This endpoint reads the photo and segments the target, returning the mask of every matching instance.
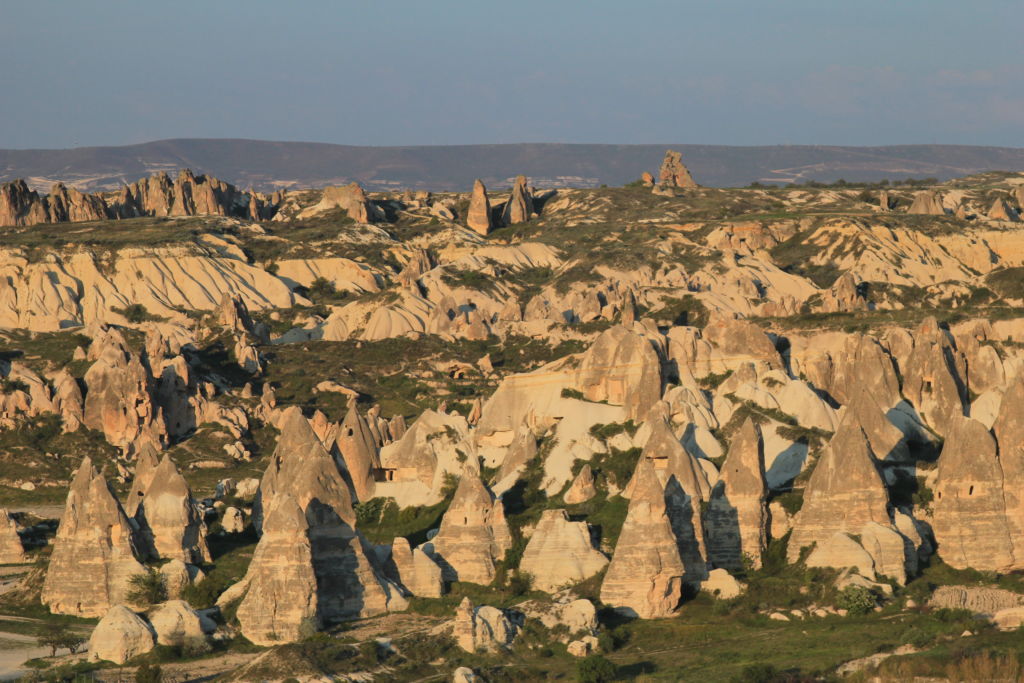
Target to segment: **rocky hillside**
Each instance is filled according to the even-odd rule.
[[[619,679],[816,680],[862,670],[888,681],[928,676],[957,681],[987,665],[994,678],[1018,675],[1024,563],[1024,287],[1024,175],[992,172],[933,185],[825,186],[724,190],[701,187],[678,153],[668,153],[660,170],[622,188],[537,189],[522,175],[501,193],[478,181],[464,193],[367,193],[357,184],[260,196],[190,173],[149,178],[113,195],[33,194],[20,184],[4,186],[8,220],[0,237],[0,561],[10,563],[0,614],[89,626],[88,653],[45,660],[48,670],[113,675],[113,665],[160,666],[179,681],[217,673],[237,681],[365,675],[381,680],[538,678]]]

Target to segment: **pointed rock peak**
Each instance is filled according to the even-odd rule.
[[[474,181],[467,217],[467,226],[478,233],[484,235],[488,234],[493,227],[490,203],[486,188],[482,181],[478,179]]]
[[[664,488],[657,476],[653,460],[641,456],[634,474],[632,491],[630,502],[631,507],[641,502],[656,506],[664,506]]]
[[[71,483],[70,489],[82,493],[87,492],[92,482],[98,475],[89,456],[85,456],[82,461]]]
[[[165,454],[154,472],[147,495],[152,496],[156,494],[169,494],[182,497],[189,497],[191,492],[186,481],[169,455]]]
[[[463,472],[449,509],[461,509],[469,507],[490,506],[494,503],[494,498],[476,472],[466,468]]]
[[[759,482],[762,489],[764,485],[763,441],[760,428],[749,416],[735,434],[729,446],[727,457],[723,465],[723,476],[727,471],[731,475],[730,480],[736,475],[741,473],[754,476],[750,483]]]
[[[697,185],[686,166],[682,162],[680,152],[673,150],[667,150],[659,172],[659,184],[666,187],[690,188],[697,187]]]
[[[282,493],[277,498],[273,507],[263,525],[264,534],[288,534],[305,532],[309,526],[304,512],[294,497],[287,493]]]
[[[323,446],[299,407],[291,406],[285,410],[280,422],[280,436],[274,453],[277,458],[305,457],[312,450],[323,451]]]

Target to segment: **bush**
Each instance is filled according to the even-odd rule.
[[[617,668],[611,661],[599,655],[593,655],[578,661],[576,669],[576,680],[580,683],[606,683],[614,680],[617,673]]]
[[[165,578],[160,572],[155,569],[151,569],[146,572],[132,576],[129,582],[131,587],[127,595],[128,602],[136,605],[147,607],[163,602],[167,599],[167,592]]]
[[[151,315],[143,304],[132,304],[118,311],[131,323],[141,323],[158,319],[157,316]]]
[[[136,671],[134,679],[136,683],[160,683],[162,680],[162,671],[160,665],[152,665],[148,662],[143,662]]]
[[[847,610],[848,614],[853,615],[862,615],[871,612],[875,607],[877,603],[874,594],[869,590],[860,586],[847,586],[840,594],[837,601],[837,607]]]
[[[734,683],[773,683],[783,678],[774,666],[767,664],[752,664],[745,667],[740,674],[732,679]]]

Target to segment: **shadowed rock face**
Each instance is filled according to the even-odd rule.
[[[767,489],[764,466],[763,445],[760,430],[749,417],[733,438],[718,481],[711,494],[705,524],[708,541],[708,554],[712,565],[735,571],[744,570],[744,557],[755,568],[760,566],[767,539],[768,512],[766,503]]]
[[[53,551],[41,594],[41,601],[55,613],[100,618],[111,606],[126,602],[130,578],[146,570],[137,560],[136,544],[133,527],[102,476],[95,469],[87,456],[83,461],[71,484],[64,513],[54,541]]]
[[[411,548],[407,539],[403,537],[396,537],[393,542],[392,549],[392,560],[401,583],[412,595],[424,597],[440,597],[444,592],[444,585],[441,568],[420,548]]]
[[[686,572],[666,497],[666,490],[657,477],[653,464],[648,458],[641,458],[634,476],[635,482],[627,514],[610,564],[601,587],[601,601],[624,613],[645,618],[665,617],[673,613],[682,598],[683,583]]]
[[[533,576],[535,588],[549,592],[553,592],[563,587],[576,584],[599,572],[608,562],[608,558],[593,547],[589,525],[585,522],[571,522],[565,510],[552,509],[544,512],[525,549],[520,564],[520,569]]]
[[[179,560],[188,564],[202,564],[210,561],[210,555],[206,542],[206,527],[188,485],[169,456],[165,455],[162,461],[152,473],[150,482],[139,502],[134,516],[138,524],[148,552],[154,558]]]
[[[1018,566],[1024,565],[1024,374],[1018,374],[1002,398],[999,412],[993,427],[998,442],[999,462],[1003,478],[1003,497],[1014,547],[1015,560]]]
[[[795,518],[788,548],[788,557],[791,562],[798,559],[802,548],[826,542],[836,533],[859,533],[866,522],[876,522],[887,526],[891,524],[888,508],[888,495],[883,481],[878,471],[865,434],[858,422],[848,412],[830,442],[823,450],[805,489],[803,506]]]
[[[501,501],[496,501],[475,472],[467,470],[463,474],[451,504],[444,516],[438,533],[433,540],[434,557],[442,567],[446,581],[470,582],[487,585],[494,579],[496,562],[501,560],[512,543]]]
[[[1021,567],[1022,563],[1015,557],[1011,525],[1005,499],[1006,482],[994,439],[982,423],[970,418],[960,417],[951,424],[939,460],[935,489],[933,527],[939,554],[946,563],[956,568],[971,568],[993,571],[1005,571]],[[1001,424],[1004,434],[1009,435],[1009,420]]]
[[[488,235],[493,227],[493,222],[490,203],[485,185],[481,180],[477,179],[474,183],[466,219],[468,227],[482,235]]]

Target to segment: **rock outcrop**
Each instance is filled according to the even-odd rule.
[[[546,592],[554,592],[564,587],[574,585],[596,574],[608,564],[608,558],[594,548],[590,528],[586,522],[571,522],[565,510],[552,509],[544,511],[523,553],[519,568],[533,577],[533,587]]]
[[[504,516],[503,503],[495,498],[473,470],[465,470],[452,501],[445,513],[438,533],[432,540],[434,558],[442,568],[445,580],[476,583],[487,586],[494,579],[496,562],[501,560],[511,545],[511,536]]]
[[[758,569],[767,541],[768,522],[767,499],[762,438],[759,427],[748,417],[730,442],[728,454],[708,503],[705,524],[708,541],[708,556],[712,565],[734,571],[744,570],[748,565]]]
[[[149,487],[160,461],[158,452],[151,442],[146,442],[139,449],[136,455],[136,462],[132,479],[132,485],[124,506],[125,513],[133,519]]]
[[[92,345],[99,356],[83,377],[88,389],[84,405],[84,424],[88,427],[102,432],[110,443],[116,446],[127,446],[148,430],[152,430],[156,411],[153,404],[153,380],[148,370],[137,355],[129,349],[120,333],[110,329]]]
[[[480,651],[496,651],[509,647],[516,635],[516,628],[501,609],[490,606],[477,606],[466,596],[457,608],[453,628],[453,634],[459,647],[468,652],[473,653]]]
[[[1015,554],[1011,526],[1007,514],[1004,490],[1005,482],[995,440],[983,424],[971,418],[960,417],[951,424],[939,458],[935,484],[932,525],[940,556],[950,566],[960,569],[972,568],[984,571],[1007,571],[1024,567]]]
[[[866,436],[860,425],[848,412],[828,445],[823,449],[804,491],[802,507],[794,520],[788,547],[788,558],[792,563],[798,559],[803,548],[823,544],[837,534],[859,534],[867,523],[872,521],[891,528],[888,494],[883,480],[878,470]]]
[[[913,201],[908,210],[909,214],[936,215],[946,215],[940,198],[935,190],[922,190],[915,194]]]
[[[338,428],[335,438],[335,445],[341,457],[343,465],[352,483],[357,501],[365,501],[374,497],[374,473],[381,468],[376,441],[366,420],[359,412],[355,401],[350,401],[346,416]]]
[[[380,209],[368,199],[362,187],[355,181],[346,186],[333,186],[325,188],[319,203],[301,212],[299,218],[315,215],[336,208],[345,211],[350,218],[358,223],[370,223],[381,219],[383,215]]]
[[[308,636],[323,627],[323,616],[320,609],[310,532],[306,517],[296,500],[289,493],[282,493],[265,520],[262,535],[244,579],[248,590],[238,607],[237,616],[243,634],[252,642],[262,645],[269,645],[297,640]]]
[[[687,168],[682,162],[680,152],[672,150],[667,150],[659,171],[658,183],[660,186],[672,188],[693,188],[698,187]]]
[[[474,183],[466,219],[468,227],[482,235],[488,235],[493,228],[493,222],[490,203],[485,184],[477,178]]]
[[[563,498],[564,502],[568,505],[573,505],[583,503],[597,495],[592,470],[589,464],[585,464],[573,480],[568,490],[564,493]]]
[[[88,650],[92,660],[109,661],[121,666],[135,657],[151,651],[157,645],[152,627],[141,617],[123,605],[117,605],[109,609],[94,629],[89,639]]]
[[[420,548],[411,548],[407,539],[403,537],[396,537],[392,543],[391,558],[395,566],[400,582],[413,596],[439,598],[444,592],[444,583],[440,566]]]
[[[534,207],[532,194],[527,184],[527,178],[522,175],[517,176],[513,185],[510,198],[506,203],[502,212],[502,223],[507,226],[529,221],[534,213]]]
[[[41,593],[41,600],[54,613],[90,617],[101,617],[114,605],[126,603],[131,577],[146,572],[138,560],[133,527],[103,476],[96,471],[90,459],[85,457],[71,484],[64,512],[54,540],[53,551]]]
[[[155,559],[177,559],[189,564],[202,564],[210,561],[210,555],[206,542],[206,526],[188,485],[169,456],[165,455],[153,474],[134,516],[148,552]]]
[[[583,356],[576,374],[575,384],[587,399],[596,402],[606,401],[611,404],[625,406],[630,419],[643,420],[650,409],[661,397],[662,387],[661,364],[656,352],[647,338],[621,326],[616,326],[602,332]]]
[[[656,475],[653,462],[645,458],[641,458],[634,476],[634,485],[628,511],[610,564],[601,587],[601,601],[625,614],[642,618],[668,617],[674,612],[683,596],[683,578],[686,573],[666,501],[666,490]]]
[[[17,564],[25,561],[25,552],[18,531],[18,526],[16,522],[6,509],[0,507],[0,564]]]

